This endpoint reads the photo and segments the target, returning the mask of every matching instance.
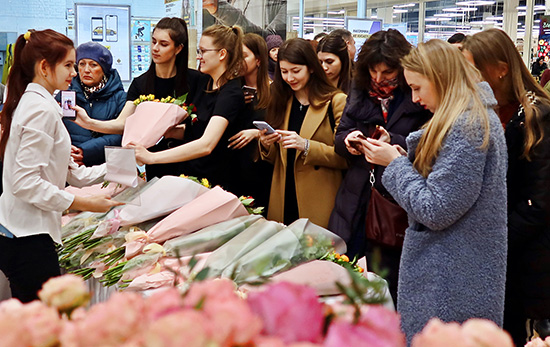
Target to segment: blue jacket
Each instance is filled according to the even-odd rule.
[[[76,90],[77,105],[84,108],[90,117],[99,120],[108,120],[116,118],[122,110],[126,102],[126,95],[119,75],[116,70],[112,70],[111,74],[104,88],[91,94],[89,99],[86,99],[80,82],[79,76],[75,76],[69,90]],[[91,166],[101,164],[105,162],[104,146],[121,146],[122,135],[106,134],[96,133],[81,127],[70,120],[64,119],[64,123],[70,135],[72,144],[77,147],[81,148],[83,152],[83,161],[86,166]]]
[[[421,330],[431,317],[437,317],[445,322],[453,321],[462,322],[473,317],[489,319],[502,326],[503,318],[507,253],[507,202],[506,181],[507,159],[506,143],[502,126],[492,107],[497,104],[486,82],[480,84],[482,102],[487,106],[490,122],[490,139],[487,149],[480,149],[483,139],[483,132],[480,125],[468,123],[469,110],[459,117],[445,138],[430,174],[425,178],[413,168],[414,154],[423,130],[411,133],[407,139],[409,157],[397,158],[387,166],[382,179],[385,187],[409,216],[409,227],[406,231],[401,260],[398,287],[398,310],[402,318],[402,327],[409,343],[412,337]]]

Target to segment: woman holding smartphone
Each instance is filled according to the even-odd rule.
[[[411,88],[413,101],[419,102],[435,114],[422,130],[411,133],[407,138],[408,154],[399,146],[375,139],[362,140],[365,159],[377,165],[386,166],[382,180],[385,187],[408,215],[410,225],[406,230],[400,269],[397,307],[402,319],[402,327],[409,343],[431,318],[436,317],[446,322],[463,322],[473,317],[489,319],[501,326],[503,320],[507,246],[506,205],[506,169],[507,163],[506,144],[501,124],[493,109],[496,103],[488,83],[475,84],[481,77],[478,71],[462,57],[461,52],[442,40],[430,40],[414,49],[402,61],[407,82]]]
[[[303,39],[293,39],[285,41],[279,50],[270,103],[266,120],[277,132],[268,135],[266,130],[261,130],[260,137],[262,158],[274,164],[274,171],[271,189],[268,218],[288,224],[299,218],[308,218],[314,223],[323,227],[328,226],[328,218],[333,207],[334,198],[342,179],[342,170],[346,168],[345,160],[334,152],[334,134],[341,117],[347,96],[329,83],[316,54],[310,43]]]
[[[142,163],[151,164],[178,163],[179,167],[179,173],[209,179],[212,184],[217,184],[229,190],[236,172],[232,167],[232,152],[228,149],[229,137],[240,130],[238,118],[244,111],[244,97],[239,78],[243,65],[242,51],[243,33],[239,27],[229,27],[221,25],[215,25],[204,30],[200,39],[197,58],[200,62],[200,71],[205,74],[200,78],[195,93],[187,100],[197,108],[195,112],[197,116],[194,120],[187,118],[179,136],[183,141],[182,145],[169,149],[152,153],[139,144],[131,144],[135,147],[137,160]]]
[[[147,72],[133,80],[128,90],[126,102],[123,109],[116,119],[106,121],[92,118],[81,108],[77,107],[77,118],[76,123],[84,128],[97,132],[107,134],[123,134],[126,118],[134,113],[136,108],[134,101],[141,95],[153,94],[158,99],[170,96],[177,98],[189,92],[199,78],[199,72],[188,68],[188,34],[185,20],[175,17],[171,18],[165,17],[158,22],[152,34],[152,44],[151,48],[152,62]],[[177,165],[164,165],[160,166],[147,166],[147,179],[168,174],[177,174],[178,170]],[[164,140],[150,150],[157,151],[181,144],[174,140]],[[173,132],[168,132],[165,137],[171,137]]]
[[[244,69],[242,80],[246,106],[244,111],[239,117],[242,130],[229,139],[229,148],[235,151],[237,173],[230,189],[238,196],[242,195],[254,197],[256,206],[264,206],[264,214],[268,211],[269,194],[273,165],[259,159],[258,147],[259,131],[254,125],[253,121],[264,121],[270,95],[270,81],[267,70],[268,60],[268,54],[266,42],[261,36],[253,33],[246,33],[243,38],[243,47]]]
[[[55,243],[61,243],[61,212],[67,209],[97,212],[106,212],[112,207],[120,204],[104,196],[78,197],[64,191],[66,183],[79,186],[100,182],[106,172],[104,165],[87,168],[76,164],[71,158],[71,144],[70,137],[62,121],[62,109],[53,97],[54,90],[66,90],[75,75],[75,51],[72,41],[67,37],[52,30],[32,31],[18,37],[15,47],[14,62],[8,78],[9,89],[6,102],[1,115],[2,134],[0,140],[0,152],[3,157],[3,193],[0,197],[0,268],[8,278],[13,297],[25,302],[37,299],[37,292],[49,278],[60,275]]]
[[[389,245],[377,240],[366,237],[366,218],[372,187],[370,171],[373,173],[374,189],[386,198],[392,198],[382,184],[381,178],[385,167],[368,164],[361,152],[361,146],[355,148],[352,142],[359,143],[359,136],[370,137],[375,136],[386,142],[406,148],[405,138],[410,133],[420,128],[430,117],[430,112],[412,100],[410,87],[406,84],[400,60],[409,53],[412,47],[399,31],[391,29],[387,31],[380,31],[374,34],[363,44],[355,66],[356,70],[353,87],[336,134],[335,147],[336,152],[348,160],[349,168],[337,195],[334,209],[330,218],[329,229],[342,237],[347,244],[348,255],[361,257],[366,254],[369,265],[377,262],[380,268],[389,270],[386,277],[394,303],[397,299],[397,291],[399,264],[401,255],[401,245]]]

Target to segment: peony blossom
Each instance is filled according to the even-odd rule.
[[[142,342],[141,346],[147,347],[168,346],[202,347],[210,345],[207,330],[209,323],[207,319],[200,313],[190,309],[167,315],[154,322],[147,327],[143,333]]]
[[[306,286],[293,284],[288,282],[281,282],[276,284],[267,286],[267,289],[261,292],[254,292],[249,295],[248,302],[253,311],[261,317],[264,323],[263,333],[269,335],[280,337],[285,343],[289,344],[295,342],[312,342],[316,343],[321,341],[324,318],[323,313],[323,308],[319,301],[314,289]]]
[[[86,305],[89,301],[90,295],[82,278],[78,276],[70,274],[52,278],[47,281],[39,292],[38,295],[41,301],[47,305],[56,308],[59,312],[63,312],[69,314],[78,307]]]

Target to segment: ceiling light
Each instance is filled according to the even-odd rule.
[[[452,8],[446,8],[442,9],[443,11],[448,12],[468,12],[477,11],[477,7],[456,7]]]
[[[478,6],[491,5],[495,4],[496,1],[484,0],[467,0],[469,1],[464,1],[456,2],[456,5],[461,6]]]
[[[393,5],[393,8],[403,8],[410,7],[414,7],[417,5],[414,3],[408,3],[410,4],[398,5]]]
[[[395,14],[396,13],[408,13],[408,10],[404,9],[393,9],[393,13]]]
[[[496,21],[503,20],[503,16],[491,16],[484,19],[487,20]]]
[[[466,15],[464,13],[460,13],[456,12],[458,13],[446,13],[436,14],[433,16],[438,17],[462,17]]]

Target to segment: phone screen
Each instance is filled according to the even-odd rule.
[[[70,107],[76,105],[76,91],[64,90],[62,91],[61,92],[61,104],[63,112],[63,117],[68,118],[75,119],[76,117],[76,111]]]
[[[91,37],[92,41],[103,41],[103,18],[101,17],[92,17],[91,20]]]
[[[114,42],[118,41],[118,16],[116,15],[106,15],[105,18],[106,26],[105,31],[105,35],[106,41],[110,42]]]

